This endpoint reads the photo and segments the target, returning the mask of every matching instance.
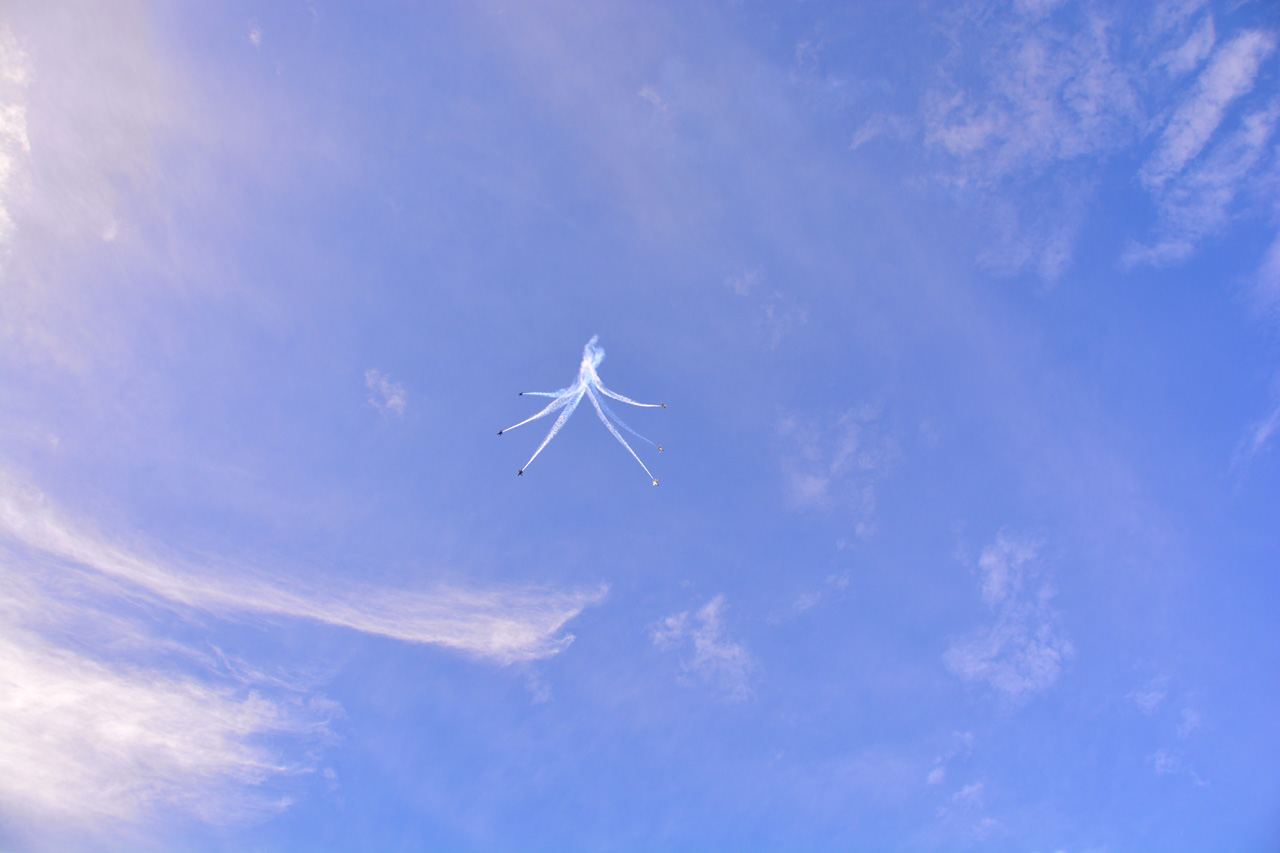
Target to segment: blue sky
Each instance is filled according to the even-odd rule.
[[[1269,3],[1024,1],[956,3],[8,4],[0,18],[0,846],[13,850],[1272,850],[1280,840],[1280,579],[1280,17]],[[591,335],[607,350],[599,375],[613,391],[669,407],[618,412],[665,449],[635,446],[660,488],[584,407],[519,479],[549,420],[495,436],[539,407],[515,392],[568,387]]]

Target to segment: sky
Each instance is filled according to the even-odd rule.
[[[562,3],[15,2],[0,7],[0,848],[7,850],[485,850],[1270,851],[1280,846],[1280,12],[1265,0]],[[497,435],[547,403],[517,393],[568,388],[594,335],[607,388],[658,408],[613,408],[663,450],[631,440],[651,479],[585,404],[519,478],[552,418]]]

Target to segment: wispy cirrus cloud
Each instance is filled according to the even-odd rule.
[[[681,655],[681,667],[686,674],[718,689],[728,698],[741,701],[751,696],[750,679],[755,664],[746,647],[728,636],[722,617],[726,608],[725,595],[716,596],[694,613],[684,611],[665,618],[651,632],[654,643],[661,649],[679,651]]]
[[[1128,266],[1140,263],[1163,264],[1181,260],[1190,255],[1205,237],[1223,229],[1229,223],[1231,207],[1239,195],[1249,190],[1251,178],[1269,152],[1269,145],[1280,119],[1280,100],[1273,100],[1268,106],[1244,116],[1239,128],[1211,150],[1201,161],[1156,190],[1159,205],[1156,241],[1151,245],[1131,244],[1122,259]]]
[[[1227,232],[1241,217],[1275,212],[1269,201],[1280,181],[1274,142],[1280,121],[1280,102],[1259,81],[1269,80],[1280,36],[1273,26],[1231,26],[1242,18],[1208,13],[1204,0],[1168,0],[1139,15],[1095,4],[973,3],[952,15],[948,33],[954,46],[919,105],[925,146],[936,154],[934,177],[976,208],[986,244],[975,260],[1000,274],[1032,272],[1051,284],[1071,269],[1080,233],[1085,233],[1100,189],[1114,187],[1121,154],[1140,159],[1135,182],[1154,208],[1154,223],[1127,239],[1118,260],[1123,268],[1172,265],[1190,258],[1208,239]],[[1257,263],[1252,296],[1263,312],[1280,317],[1280,237],[1276,237]],[[1232,464],[1250,458],[1269,443],[1275,420],[1269,416],[1246,430]]]
[[[1004,274],[1030,269],[1047,281],[1057,280],[1069,267],[1094,181],[1090,173],[1093,163],[1137,137],[1143,110],[1135,81],[1119,56],[1115,22],[1089,9],[1070,8],[1065,18],[1048,3],[1024,3],[1011,10],[989,4],[956,16],[954,55],[940,66],[939,82],[926,93],[922,106],[925,147],[938,155],[936,178],[961,192],[983,209],[982,220],[992,222],[991,245],[978,260]]]
[[[1236,464],[1251,459],[1269,446],[1273,437],[1280,429],[1280,406],[1276,406],[1269,415],[1258,422],[1250,426],[1236,454]]]
[[[1195,91],[1180,104],[1167,124],[1156,149],[1140,172],[1143,182],[1150,187],[1160,187],[1180,171],[1203,150],[1210,138],[1222,123],[1229,107],[1236,99],[1252,90],[1261,64],[1275,50],[1276,38],[1272,33],[1252,29],[1238,36],[1218,50],[1197,80]]]
[[[169,604],[198,609],[215,614],[258,613],[306,619],[410,642],[438,645],[503,664],[555,655],[573,641],[571,635],[561,635],[559,630],[585,607],[603,600],[607,589],[561,590],[512,586],[477,589],[443,585],[421,590],[393,590],[375,587],[313,588],[299,582],[272,582],[250,572],[223,566],[206,572],[176,560],[169,562],[147,557],[107,541],[68,521],[41,493],[0,477],[0,536],[81,570],[95,572]]]
[[[288,804],[287,794],[271,784],[279,778],[310,770],[308,762],[271,738],[325,735],[327,715],[266,695],[261,684],[255,689],[208,677],[202,679],[141,667],[106,663],[49,642],[34,632],[18,630],[10,623],[0,630],[0,740],[0,807],[88,826],[102,820],[128,821],[171,807],[210,821],[236,820],[277,811]]]
[[[1211,53],[1217,38],[1213,15],[1205,15],[1200,24],[1177,48],[1171,48],[1161,55],[1158,62],[1172,77],[1179,77],[1196,69]]]
[[[1150,28],[1155,35],[1163,35],[1172,30],[1176,32],[1186,25],[1187,21],[1203,8],[1209,0],[1158,0],[1152,8],[1150,18]]]
[[[1043,24],[1033,9],[1022,14],[1013,14],[1000,21],[1006,31],[995,41],[999,47],[981,57],[983,72],[978,79],[961,86],[948,71],[945,82],[927,96],[925,106],[926,143],[951,156],[950,180],[963,185],[991,185],[1011,175],[1032,175],[1054,163],[1100,153],[1131,137],[1138,105],[1133,83],[1115,58],[1113,40],[1107,20],[1089,16],[1075,29]]]
[[[941,155],[938,179],[969,194],[990,224],[990,245],[978,259],[1002,274],[1030,270],[1051,283],[1069,270],[1091,197],[1112,156],[1156,137],[1138,173],[1139,182],[1156,204],[1157,222],[1153,239],[1131,242],[1122,259],[1125,265],[1173,263],[1190,255],[1203,239],[1228,224],[1232,205],[1256,179],[1274,122],[1271,106],[1247,105],[1264,65],[1275,52],[1278,34],[1261,28],[1221,33],[1214,15],[1201,12],[1202,2],[1159,4],[1149,23],[1087,7],[1041,8],[1042,4],[1016,4],[1012,10],[983,3],[955,16],[953,56],[940,66],[940,82],[926,93],[922,106],[925,145]],[[1241,103],[1248,111],[1230,137],[1215,147],[1212,143],[1225,127],[1233,127]],[[1176,81],[1198,70],[1191,87],[1180,87]]]
[[[0,475],[0,698],[0,809],[101,832],[100,822],[133,822],[171,809],[213,821],[238,821],[277,811],[290,803],[288,780],[314,769],[316,757],[301,748],[304,740],[327,738],[334,706],[312,688],[258,672],[190,639],[191,627],[222,618],[242,621],[255,615],[302,619],[410,642],[437,645],[498,665],[544,658],[562,650],[574,639],[561,631],[566,622],[605,596],[605,589],[565,590],[512,586],[477,588],[441,585],[417,590],[307,584],[274,579],[230,565],[202,565],[117,544],[82,521],[72,521],[38,491]]]
[[[105,839],[139,821],[177,812],[214,822],[238,822],[270,815],[287,806],[297,779],[315,769],[311,743],[328,739],[333,705],[319,695],[249,671],[230,672],[200,646],[174,635],[152,597],[101,573],[68,568],[66,559],[13,532],[11,507],[7,507],[0,535],[0,728],[0,813],[19,817],[54,847],[65,846],[48,834],[92,837],[92,846],[116,846]]]
[[[995,616],[995,622],[953,642],[944,655],[944,661],[951,671],[966,681],[982,681],[1015,700],[1048,688],[1056,681],[1065,662],[1074,656],[1074,646],[1061,630],[1059,614],[1050,605],[1055,591],[1042,574],[1039,557],[1040,543],[1032,537],[1016,537],[1002,531],[994,543],[983,550],[978,562],[982,597]]]
[[[31,153],[27,127],[26,90],[29,84],[28,64],[25,56],[9,28],[0,21],[0,250],[7,241],[13,228],[13,221],[9,206],[19,162]]]

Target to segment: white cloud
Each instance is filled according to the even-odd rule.
[[[879,116],[875,116],[863,123],[854,134],[849,145],[850,150],[854,151],[878,137],[884,132],[885,120]]]
[[[923,98],[925,143],[943,155],[940,180],[972,192],[991,242],[977,260],[1001,273],[1032,271],[1051,283],[1068,271],[1107,155],[1131,145],[1149,131],[1148,111],[1167,118],[1153,150],[1140,170],[1141,182],[1156,198],[1160,220],[1150,245],[1129,244],[1123,263],[1173,263],[1187,257],[1203,238],[1227,224],[1232,203],[1249,187],[1256,167],[1267,154],[1265,137],[1272,122],[1270,108],[1253,113],[1230,142],[1216,148],[1206,163],[1196,165],[1230,116],[1232,104],[1255,88],[1260,68],[1277,47],[1276,33],[1262,30],[1241,31],[1221,44],[1214,15],[1201,13],[1202,1],[1164,3],[1155,8],[1149,32],[1124,31],[1089,8],[1062,6],[1048,18],[1038,2],[1003,12],[991,9],[955,29],[953,59],[942,66],[941,83]],[[1200,68],[1199,75],[1171,111],[1162,106],[1173,81]],[[1121,47],[1139,59],[1121,61]],[[1164,68],[1161,80],[1146,71]],[[1280,270],[1280,248],[1273,269]]]
[[[47,643],[37,635],[5,624],[0,630],[0,795],[5,809],[88,825],[102,819],[134,820],[158,808],[174,807],[207,820],[221,821],[278,809],[286,803],[263,787],[275,777],[304,769],[259,741],[267,735],[323,731],[323,725],[292,707],[253,691],[203,683],[197,680],[143,669],[108,665]]]
[[[1180,768],[1180,763],[1176,758],[1165,751],[1161,750],[1156,753],[1152,756],[1152,762],[1157,775],[1167,775],[1178,772]]]
[[[1267,447],[1273,437],[1280,428],[1280,406],[1277,406],[1266,418],[1250,426],[1241,449],[1237,454],[1237,460],[1249,460]]]
[[[978,780],[966,784],[953,792],[945,805],[939,807],[937,813],[939,818],[960,828],[972,840],[980,840],[991,835],[993,831],[999,827],[999,822],[993,818],[985,815],[985,782]]]
[[[790,607],[794,614],[802,614],[816,607],[829,595],[833,595],[839,599],[843,599],[850,585],[851,579],[849,573],[831,574],[827,576],[822,587],[803,591],[798,594]],[[843,541],[837,547],[844,548]]]
[[[368,368],[365,373],[365,383],[369,392],[368,402],[383,413],[393,413],[401,416],[406,406],[406,394],[402,383],[392,381],[390,377],[373,368]]]
[[[1181,76],[1197,68],[1205,58],[1209,56],[1216,42],[1216,32],[1212,15],[1206,15],[1197,29],[1178,47],[1168,51],[1158,60],[1158,64],[1164,67],[1170,75],[1176,77]]]
[[[948,763],[962,753],[966,755],[972,752],[973,742],[973,736],[971,732],[958,732],[954,733],[953,742],[945,752],[935,757],[933,768],[926,778],[926,784],[930,786],[941,784],[946,778]]]
[[[0,523],[0,697],[0,811],[30,822],[38,833],[86,834],[102,847],[104,831],[174,811],[217,822],[239,821],[276,812],[288,804],[292,777],[311,771],[314,763],[301,741],[326,738],[333,704],[278,677],[267,677],[170,636],[160,635],[167,615],[130,584],[118,583],[95,572],[67,570],[63,558],[15,530],[13,507],[8,505]],[[71,846],[49,840],[49,847]]]
[[[951,799],[952,803],[965,807],[978,806],[982,805],[983,794],[985,786],[983,782],[979,781],[968,784],[954,793]]]
[[[14,226],[10,208],[15,187],[14,181],[19,162],[29,154],[31,150],[27,127],[26,90],[29,76],[27,59],[8,27],[0,22],[0,251],[4,248]]]
[[[821,594],[817,592],[806,592],[798,595],[791,608],[797,612],[803,612],[813,608],[821,601]]]
[[[1280,100],[1263,109],[1252,113],[1243,118],[1240,129],[1214,148],[1203,161],[1158,190],[1159,220],[1156,243],[1150,246],[1132,245],[1125,251],[1125,264],[1149,263],[1159,265],[1181,260],[1190,254],[1203,238],[1223,229],[1229,221],[1231,205],[1241,193],[1248,191],[1255,168],[1267,153],[1267,146],[1280,119]]]
[[[763,304],[762,308],[765,326],[768,331],[771,347],[776,348],[782,339],[807,323],[809,316],[807,307],[797,303],[788,295],[776,290],[766,299],[762,300]]]
[[[1060,673],[1062,662],[1074,655],[1071,643],[1059,635],[1052,624],[1044,622],[1035,608],[1024,605],[1006,609],[995,626],[965,640],[953,643],[944,657],[949,668],[962,679],[986,681],[994,688],[1014,697],[1041,691],[1052,685]]]
[[[667,119],[669,116],[669,107],[666,101],[655,87],[651,85],[645,85],[638,91],[637,96],[651,105],[660,118]]]
[[[979,567],[982,573],[982,596],[989,606],[998,607],[1022,592],[1023,583],[1031,562],[1037,556],[1039,545],[1036,541],[1022,541],[1008,537],[1002,532],[994,544],[984,549],[979,559]]]
[[[573,640],[560,629],[584,607],[603,598],[605,590],[565,591],[515,587],[394,590],[367,587],[317,588],[272,581],[227,565],[198,569],[183,559],[159,557],[119,545],[66,518],[40,493],[0,475],[0,766],[0,808],[46,826],[81,825],[91,834],[104,832],[104,822],[136,822],[173,809],[210,821],[237,821],[286,808],[288,779],[314,769],[315,758],[299,748],[299,739],[326,738],[334,706],[303,684],[228,658],[215,648],[180,639],[194,625],[207,624],[209,615],[241,619],[256,614],[307,619],[417,643],[431,643],[504,665],[555,655]]]
[[[1070,23],[1041,19],[1048,7],[1023,9],[1029,14],[997,13],[982,16],[982,26],[953,33],[958,48],[942,69],[942,82],[925,95],[923,104],[924,142],[941,156],[938,179],[971,194],[982,222],[990,223],[992,246],[980,253],[979,261],[1002,272],[1015,273],[1029,269],[1051,282],[1068,270],[1096,181],[1090,173],[1096,158],[1120,147],[1137,136],[1142,109],[1132,74],[1115,56],[1119,40],[1108,21],[1088,10],[1064,10]],[[969,60],[980,70],[974,77]]]
[[[1107,150],[1130,136],[1137,105],[1132,83],[1111,56],[1111,38],[1104,20],[1092,18],[1071,37],[1056,28],[1013,20],[998,43],[1006,46],[983,57],[986,74],[976,86],[933,92],[926,107],[926,141],[955,157],[953,181],[962,184],[989,184],[1015,172],[1036,172],[1049,164]]]
[[[910,129],[908,123],[900,116],[877,114],[867,119],[854,133],[850,141],[849,150],[855,151],[867,144],[883,136],[887,136],[896,139],[902,139],[906,137]]]
[[[1140,172],[1143,180],[1149,187],[1160,187],[1179,172],[1202,150],[1222,122],[1228,107],[1239,97],[1252,89],[1261,63],[1271,54],[1277,44],[1274,34],[1260,31],[1248,31],[1237,37],[1217,51],[1197,80],[1194,92],[1180,105],[1167,125],[1156,150]]]
[[[750,677],[755,665],[745,646],[727,637],[721,616],[726,607],[724,594],[715,597],[695,613],[683,612],[667,617],[651,631],[654,644],[665,650],[679,650],[682,654],[681,666],[685,672],[722,691],[729,699],[742,700],[750,696]]]
[[[1074,655],[1073,646],[1061,631],[1059,615],[1050,605],[1054,592],[1043,578],[1038,558],[1040,543],[1031,539],[1016,539],[1002,532],[994,544],[984,549],[978,563],[983,598],[997,618],[994,624],[953,642],[943,656],[948,669],[966,681],[982,681],[1013,698],[1021,698],[1048,688],[1057,680],[1064,662]],[[1032,591],[1033,581],[1039,581]]]
[[[989,221],[990,245],[978,254],[978,262],[1002,275],[1012,275],[1031,269],[1047,282],[1056,282],[1068,269],[1073,258],[1078,236],[1096,191],[1092,182],[1077,178],[1073,180],[1049,180],[1031,190],[1017,203],[1001,198],[988,200],[985,215]]]
[[[1153,754],[1150,759],[1157,776],[1175,776],[1184,775],[1191,779],[1197,786],[1203,787],[1207,784],[1202,777],[1178,755],[1162,749]]]
[[[1152,17],[1152,28],[1155,35],[1160,35],[1180,27],[1206,4],[1208,0],[1166,0],[1155,4]]]
[[[1191,708],[1184,708],[1182,714],[1182,722],[1178,725],[1177,734],[1180,739],[1185,739],[1202,724],[1202,716],[1198,710]]]
[[[1156,678],[1142,689],[1133,691],[1129,695],[1146,715],[1152,714],[1155,710],[1165,699],[1167,695],[1168,683],[1167,678]]]
[[[1280,121],[1280,99],[1274,99],[1266,107],[1246,114],[1237,129],[1219,143],[1199,162],[1161,187],[1153,188],[1159,207],[1159,221],[1156,244],[1149,246],[1133,244],[1127,250],[1124,257],[1125,264],[1149,263],[1159,265],[1181,260],[1190,254],[1202,239],[1223,229],[1230,220],[1231,206],[1240,195],[1250,192],[1258,183],[1258,167],[1268,156],[1270,142]]]
[[[874,532],[873,518],[876,505],[876,486],[896,459],[897,451],[896,442],[884,435],[878,424],[882,409],[878,405],[863,404],[843,413],[830,428],[793,415],[782,418],[776,429],[788,448],[783,459],[784,492],[787,503],[793,508],[827,510],[838,508],[850,511],[855,519],[855,533],[862,538]]]
[[[762,281],[762,273],[758,270],[750,270],[740,275],[727,277],[724,284],[736,295],[744,297],[751,295]]]
[[[0,536],[82,570],[92,571],[160,600],[217,614],[260,613],[307,619],[410,642],[439,645],[503,664],[546,657],[565,649],[573,635],[561,635],[559,630],[585,607],[603,600],[606,589],[560,590],[512,586],[475,589],[444,585],[418,590],[353,587],[316,589],[297,583],[286,585],[269,582],[250,573],[222,567],[205,573],[177,560],[164,562],[137,554],[93,535],[65,520],[38,491],[22,489],[0,476]]]
[[[1015,0],[1014,5],[1018,12],[1029,17],[1037,18],[1045,16],[1049,14],[1056,8],[1062,4],[1063,0]]]

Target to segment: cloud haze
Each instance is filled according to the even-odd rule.
[[[369,393],[368,402],[383,413],[393,413],[397,415],[402,415],[406,405],[406,396],[404,387],[401,383],[392,381],[388,376],[373,368],[368,368],[365,373],[365,383]]]
[[[682,670],[688,675],[715,688],[729,699],[740,701],[751,696],[750,678],[755,665],[745,646],[729,637],[721,616],[727,608],[724,595],[717,595],[694,613],[684,611],[665,618],[652,631],[653,642],[659,649],[680,652]]]
[[[1074,657],[1074,647],[1060,627],[1061,617],[1050,605],[1055,592],[1044,578],[1039,559],[1040,544],[1034,539],[1001,532],[994,543],[983,550],[978,562],[983,600],[993,612],[995,622],[953,642],[943,658],[951,671],[966,681],[982,681],[1013,699],[1044,691],[1056,681],[1065,662]]]

